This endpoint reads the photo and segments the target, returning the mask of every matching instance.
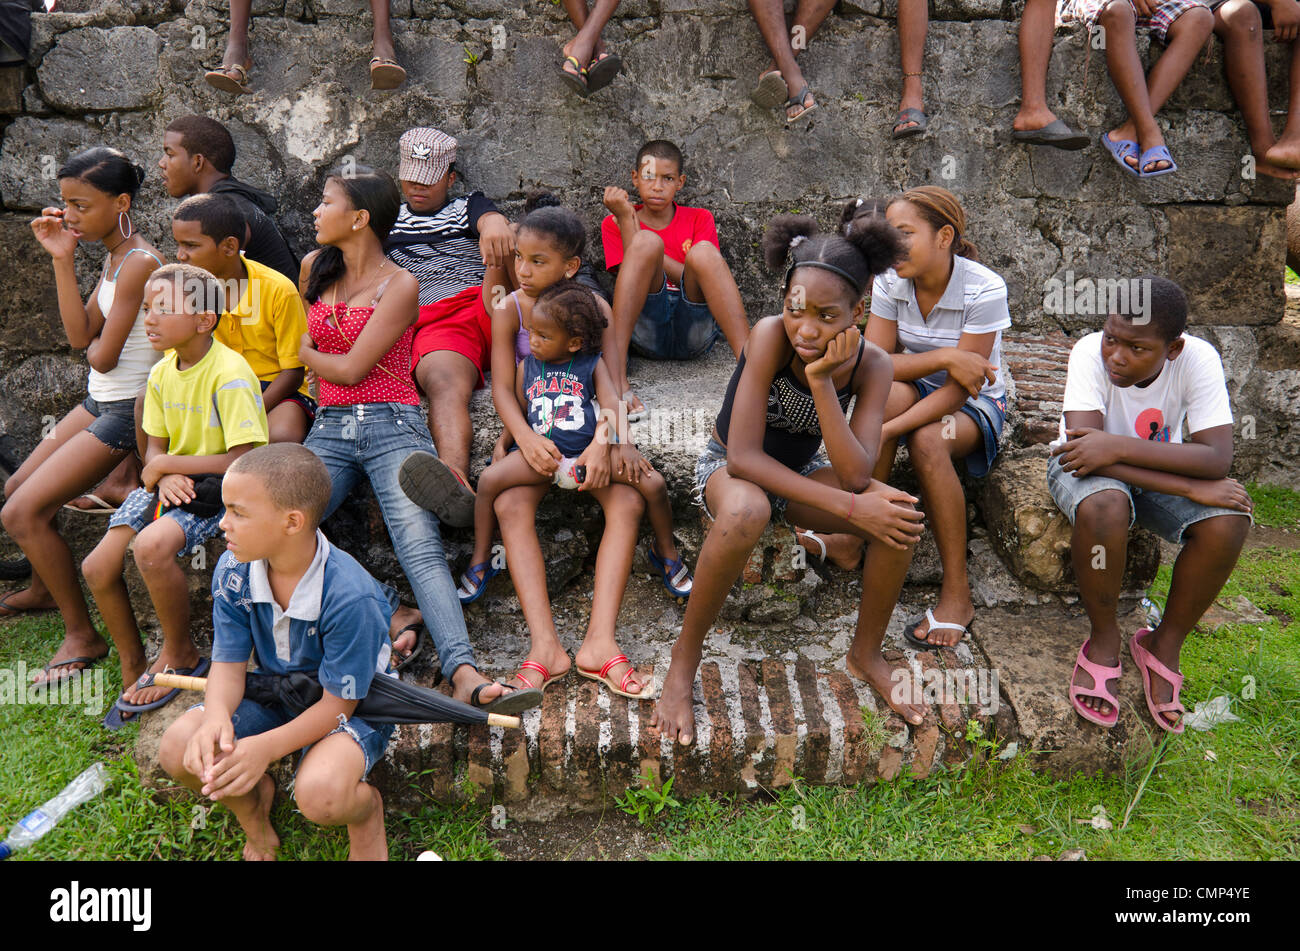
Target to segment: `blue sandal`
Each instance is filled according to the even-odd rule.
[[[110,731],[114,731],[135,720],[140,713],[157,709],[169,703],[179,695],[180,689],[175,687],[162,697],[148,704],[133,704],[124,700],[125,691],[111,707],[103,721],[103,726]],[[210,658],[202,657],[197,665],[192,668],[166,669],[160,673],[199,677],[205,676],[210,666]],[[147,670],[135,683],[136,689],[146,689],[154,686],[155,673]]]
[[[675,598],[688,598],[693,588],[693,579],[690,571],[682,558],[669,560],[659,556],[655,550],[654,541],[647,544],[647,555],[649,560],[661,574],[661,579],[665,587]]]
[[[467,605],[477,600],[483,593],[489,581],[500,573],[501,569],[493,567],[492,562],[488,561],[472,565],[462,574],[461,582],[457,592],[461,605]]]
[[[1166,146],[1162,145],[1153,147],[1142,153],[1139,162],[1139,176],[1145,178],[1159,176],[1177,171],[1178,167],[1172,158]],[[1162,160],[1169,162],[1169,167],[1148,172],[1144,170],[1147,165]]]
[[[1130,174],[1136,177],[1142,177],[1139,168],[1128,164],[1125,159],[1131,155],[1136,158],[1139,153],[1139,144],[1131,140],[1111,140],[1107,132],[1101,132],[1100,139],[1102,144],[1121,167]]]

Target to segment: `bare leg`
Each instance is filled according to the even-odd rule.
[[[468,407],[472,393],[480,378],[479,372],[470,359],[454,351],[444,350],[429,353],[420,359],[415,371],[416,380],[429,400],[428,421],[439,459],[463,478],[465,485],[469,485],[469,460],[472,441],[472,431]]]
[[[933,612],[937,620],[969,625],[976,615],[969,588],[966,558],[966,500],[953,462],[978,450],[983,444],[983,436],[975,422],[966,413],[956,412],[950,423],[940,420],[921,427],[909,435],[909,453],[921,486],[928,520],[933,529],[942,567],[942,578],[938,602]],[[922,620],[913,633],[918,639],[941,646],[953,646],[960,640],[959,632],[949,629],[941,629],[930,633],[928,620]]]
[[[706,485],[706,501],[716,517],[706,536],[697,562],[694,585],[686,609],[682,630],[672,649],[670,666],[651,720],[652,727],[686,746],[692,742],[694,733],[692,696],[694,679],[702,656],[702,646],[744,564],[772,516],[767,495],[755,484],[729,476],[724,468],[713,472]]]
[[[1178,672],[1181,647],[1187,636],[1216,598],[1233,570],[1250,527],[1249,518],[1235,515],[1220,515],[1194,523],[1184,533],[1184,546],[1174,565],[1169,595],[1163,617],[1153,634],[1143,639],[1143,645],[1171,670]],[[1152,700],[1157,704],[1171,701],[1173,692],[1171,683],[1152,673]],[[1172,727],[1179,719],[1174,711],[1163,714]]]
[[[299,404],[291,400],[283,400],[268,413],[269,443],[283,442],[302,443],[310,427],[310,423],[304,410]]]
[[[640,520],[645,508],[644,500],[634,488],[622,485],[608,485],[600,489],[589,490],[603,508],[605,525],[597,556],[592,607],[586,636],[574,658],[583,670],[599,670],[613,657],[620,654],[615,637],[619,610],[629,579]],[[642,693],[648,680],[635,672],[622,689],[631,694]],[[607,679],[617,684],[634,665],[621,663],[608,670]]]
[[[585,66],[601,51],[598,47],[603,46],[601,39],[601,32],[617,7],[619,0],[596,0],[593,8],[589,12],[586,0],[564,0],[564,9],[575,26],[579,28],[578,33],[562,48],[565,56],[571,55]]]
[[[385,59],[396,60],[395,51],[391,32],[389,4],[388,0],[371,0],[371,8],[373,19],[373,55]]]
[[[723,332],[737,360],[748,338],[749,328],[742,299],[734,278],[719,249],[711,243],[703,242],[692,246],[686,254],[683,277],[683,292],[688,300],[706,303],[718,326]]]
[[[900,111],[911,108],[924,110],[922,76],[926,35],[928,30],[928,13],[927,0],[898,0],[898,30],[903,83]],[[918,124],[911,120],[905,120],[899,125],[903,129],[913,128]]]
[[[82,571],[109,634],[118,650],[124,689],[131,687],[145,670],[146,660],[137,620],[134,614],[124,576],[124,564],[127,548],[135,534],[128,526],[117,526],[108,530],[105,536],[82,562]]]
[[[1270,165],[1290,170],[1300,169],[1300,41],[1292,41],[1289,71],[1289,97],[1287,119],[1282,135],[1278,140],[1267,152],[1264,157]]]
[[[244,796],[223,798],[219,801],[233,812],[246,836],[243,858],[247,861],[273,861],[281,843],[270,822],[270,812],[274,796],[274,782],[269,775],[264,774],[252,792]],[[183,758],[189,740],[201,724],[204,712],[198,709],[190,709],[165,732],[159,747],[159,763],[171,777],[197,794],[201,793],[202,781],[185,768]]]
[[[630,390],[627,377],[627,354],[633,331],[649,294],[657,292],[666,285],[663,264],[663,240],[654,232],[641,230],[624,250],[624,256],[616,279],[611,321],[603,336],[602,345],[604,357],[613,377],[616,391],[627,399],[630,411],[643,410],[645,405]]]
[[[1116,88],[1129,111],[1129,119],[1109,135],[1113,140],[1128,139],[1137,141],[1142,152],[1165,143],[1154,117],[1185,76],[1212,30],[1213,16],[1206,7],[1194,7],[1177,18],[1167,32],[1168,46],[1144,80],[1134,38],[1131,44],[1127,39],[1113,46],[1108,43],[1107,60]],[[1106,36],[1113,37],[1132,35],[1134,19],[1132,7],[1111,3],[1098,18],[1105,25],[1108,18],[1116,18],[1116,30],[1123,30],[1126,22],[1128,33],[1112,32],[1111,26],[1106,25]],[[1169,167],[1167,160],[1158,159],[1142,171],[1148,172]]]
[[[545,566],[535,525],[537,507],[548,488],[546,484],[510,488],[498,496],[495,507],[510,567],[511,575],[531,637],[531,647],[527,658],[547,668],[554,678],[569,670],[572,663],[558,638],[546,584]],[[523,683],[516,678],[511,681],[511,686],[524,687]]]
[[[1026,0],[1019,32],[1019,48],[1021,60],[1022,101],[1012,127],[1018,131],[1029,131],[1043,128],[1057,118],[1046,103],[1046,87],[1055,23],[1055,3],[1051,0]]]
[[[1118,490],[1108,489],[1088,496],[1077,507],[1071,543],[1071,559],[1081,599],[1090,621],[1090,641],[1085,654],[1089,660],[1103,667],[1118,665],[1121,636],[1117,621],[1118,602],[1126,560],[1129,525],[1131,510],[1128,497]],[[1078,702],[1104,716],[1109,716],[1113,705],[1096,697],[1081,697]],[[1094,687],[1093,678],[1081,667],[1072,681],[1078,686]]]
[[[251,15],[252,0],[231,0],[230,29],[222,62],[223,66],[239,64],[247,69],[251,67],[252,63],[248,50],[248,31]]]
[[[299,809],[308,820],[322,826],[347,825],[350,843],[349,861],[388,861],[388,852],[382,798],[379,791],[361,778],[365,767],[365,757],[359,745],[348,733],[330,733],[312,746],[305,756],[296,778],[294,797]]]
[[[151,669],[158,673],[167,668],[177,669],[194,667],[200,656],[190,635],[190,602],[188,581],[177,554],[185,544],[184,532],[175,520],[165,516],[145,526],[137,536],[134,547],[134,559],[149,592],[163,635],[163,646]],[[147,704],[162,698],[170,689],[158,686],[136,691],[124,681],[124,698],[128,703]]]

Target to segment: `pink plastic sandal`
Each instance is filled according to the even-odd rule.
[[[643,685],[641,693],[632,693],[627,690],[628,682],[635,676],[636,672],[627,656],[620,653],[611,658],[598,670],[586,669],[577,664],[578,673],[583,677],[603,683],[610,691],[619,696],[635,700],[646,700],[652,698],[654,685],[652,681]],[[620,663],[626,663],[630,666],[616,685],[609,672]]]
[[[1180,701],[1180,691],[1184,676],[1167,668],[1159,659],[1141,644],[1140,639],[1142,635],[1151,633],[1151,628],[1143,628],[1134,633],[1129,643],[1131,653],[1142,675],[1145,696],[1148,708],[1157,725],[1167,732],[1178,734],[1185,732],[1182,717],[1187,713]],[[1171,701],[1159,704],[1152,703],[1152,671],[1171,685],[1173,689]],[[1162,714],[1175,712],[1180,716],[1176,725],[1170,725]]]
[[[1092,677],[1093,687],[1086,687],[1073,683],[1073,672],[1069,689],[1069,695],[1072,705],[1077,713],[1086,720],[1106,728],[1111,728],[1117,723],[1119,707],[1117,694],[1113,691],[1108,691],[1105,686],[1108,681],[1120,679],[1123,668],[1118,664],[1112,667],[1103,666],[1090,661],[1086,655],[1086,650],[1090,643],[1090,638],[1080,648],[1076,659],[1075,672],[1081,667]],[[1081,697],[1091,697],[1103,700],[1110,704],[1112,709],[1109,715],[1103,715],[1079,702]]]
[[[552,676],[546,667],[538,662],[526,661],[521,664],[515,677],[529,688],[545,690],[554,683],[562,679],[564,674]],[[531,670],[540,674],[543,682],[539,685],[533,684],[521,671]]]

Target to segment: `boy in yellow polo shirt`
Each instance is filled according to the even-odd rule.
[[[106,535],[83,562],[82,570],[120,657],[124,690],[103,723],[112,730],[141,712],[163,705],[177,694],[154,685],[153,676],[167,670],[199,676],[208,669],[190,637],[189,585],[177,558],[195,550],[217,532],[222,513],[220,479],[230,464],[248,450],[267,443],[267,421],[258,380],[244,358],[213,338],[213,331],[225,306],[223,286],[212,274],[190,265],[171,264],[157,270],[146,285],[143,303],[144,327],[153,349],[165,355],[151,370],[145,390],[144,425],[148,440],[142,475],[144,487],[133,491],[110,520]],[[147,586],[163,632],[164,644],[153,664],[147,663],[124,577],[124,559],[134,538],[134,559]]]
[[[213,333],[216,340],[243,356],[259,379],[268,420],[270,442],[302,442],[314,418],[316,402],[310,395],[298,351],[302,336],[307,332],[306,315],[298,287],[281,273],[244,256],[241,247],[246,232],[244,218],[237,204],[225,194],[205,193],[187,198],[173,214],[172,227],[179,261],[205,269],[223,283],[228,308]]]

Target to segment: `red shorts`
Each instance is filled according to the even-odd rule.
[[[412,345],[412,374],[424,355],[439,351],[452,351],[462,354],[474,364],[479,376],[475,389],[484,386],[484,371],[490,368],[491,344],[491,318],[482,303],[482,287],[473,287],[429,305],[420,305]]]

